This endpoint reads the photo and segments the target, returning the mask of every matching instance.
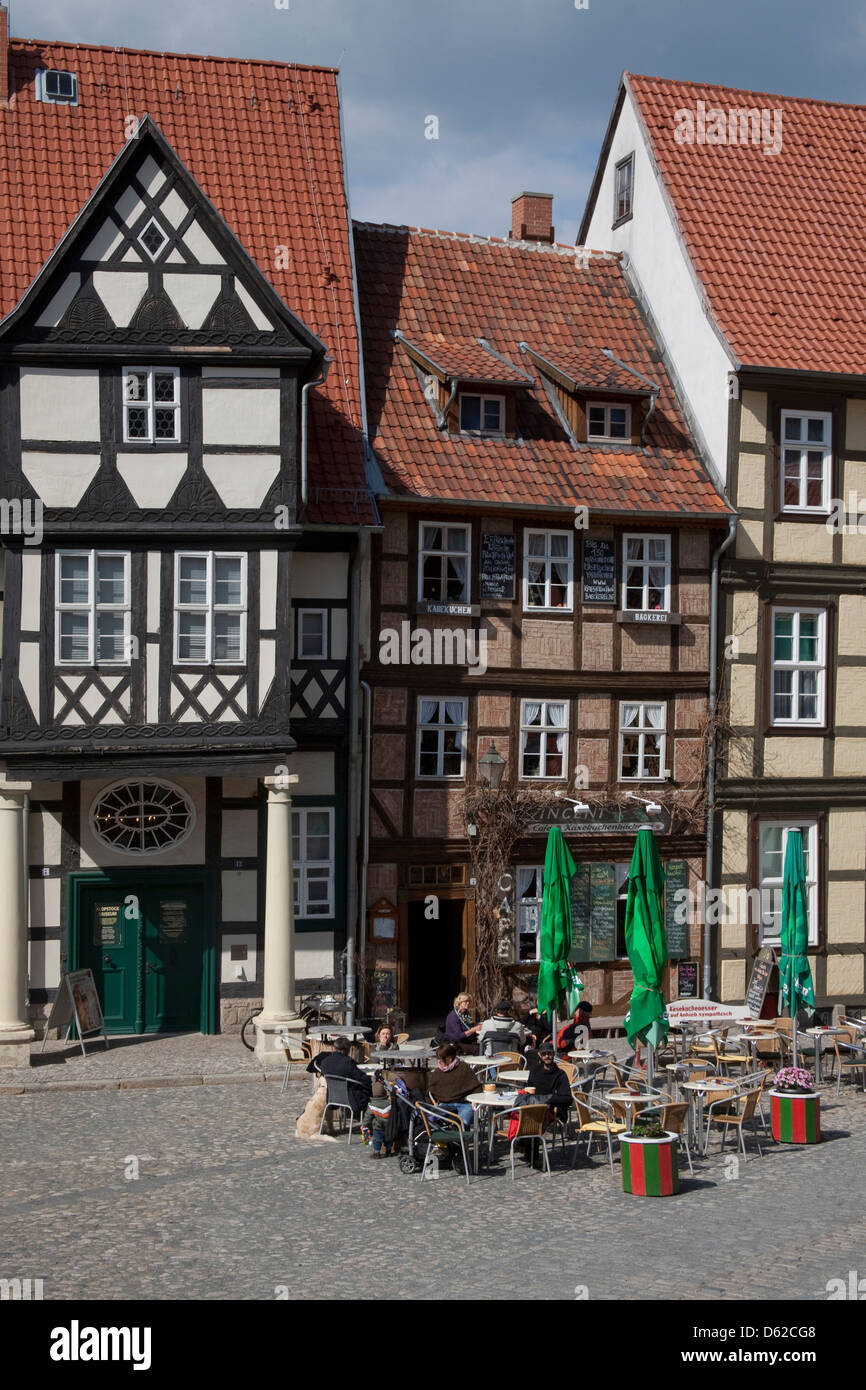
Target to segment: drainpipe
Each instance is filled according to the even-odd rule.
[[[359,640],[362,554],[366,532],[360,531],[352,560],[350,582],[350,605],[349,640],[351,644],[350,663],[348,805],[347,845],[349,857],[349,886],[347,906],[346,963],[345,984],[347,1025],[355,1023],[355,1011],[357,1000],[357,977],[355,957],[357,949],[358,879],[358,844],[360,833],[360,767],[362,756],[359,716],[360,645]]]
[[[728,520],[728,534],[714,553],[711,574],[710,650],[709,695],[708,705],[711,733],[708,748],[707,775],[707,813],[705,867],[705,882],[708,895],[713,886],[714,872],[715,754],[715,731],[712,727],[717,701],[719,572],[721,557],[735,539],[738,516],[734,513]],[[712,950],[711,929],[706,920],[706,910],[705,906],[703,993],[705,998],[711,998],[711,954]]]
[[[359,955],[363,965],[366,957],[366,913],[367,875],[369,851],[370,758],[371,754],[371,706],[372,694],[370,684],[362,679],[359,683],[364,699],[364,723],[361,813],[362,821],[362,855],[361,855],[358,915],[360,948]],[[370,1001],[365,998],[364,1004],[365,1008],[369,1007]]]
[[[326,356],[323,361],[320,375],[304,384],[301,393],[301,437],[300,450],[301,458],[300,462],[301,482],[301,502],[304,506],[307,501],[307,455],[308,433],[308,394],[312,387],[325,383],[333,359]]]

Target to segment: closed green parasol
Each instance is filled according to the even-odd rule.
[[[655,839],[651,827],[642,827],[638,833],[631,861],[625,922],[625,943],[635,982],[625,1025],[627,1035],[633,1047],[638,1039],[646,1043],[649,1050],[648,1083],[652,1083],[652,1050],[664,1042],[668,1033],[666,1006],[661,989],[664,966],[668,959],[663,910],[664,875]]]
[[[555,1040],[556,1034],[556,1014],[575,1009],[579,1001],[582,985],[568,959],[572,944],[571,911],[571,880],[576,870],[576,866],[559,827],[553,826],[549,831],[544,866],[540,942],[540,963],[537,994],[537,1006],[540,1014],[549,1013],[553,1019]]]
[[[796,1013],[801,1006],[811,1015],[814,1011],[814,994],[811,970],[806,954],[809,933],[808,920],[808,903],[802,837],[802,831],[792,828],[788,831],[783,874],[781,928],[781,958],[779,967],[781,1002],[788,1007],[793,1021],[793,1065],[797,1067],[797,1036]]]

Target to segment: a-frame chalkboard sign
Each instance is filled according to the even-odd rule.
[[[67,1039],[74,1027],[77,1032],[83,1056],[87,1056],[84,1044],[86,1035],[101,1032],[105,1045],[109,1046],[104,1024],[104,1018],[91,969],[83,969],[64,974],[44,1030],[41,1052],[44,1050],[50,1028],[57,1028],[58,1034],[63,1027],[67,1027]]]

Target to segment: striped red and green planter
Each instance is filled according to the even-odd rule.
[[[671,1133],[660,1139],[632,1137],[625,1133],[620,1135],[623,1191],[637,1195],[662,1197],[677,1194],[679,1189],[678,1154],[678,1135]]]
[[[771,1092],[771,1130],[774,1141],[799,1144],[813,1144],[821,1141],[820,1122],[820,1097],[818,1093]]]

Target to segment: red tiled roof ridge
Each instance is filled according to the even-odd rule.
[[[403,224],[375,223],[352,219],[355,230],[388,233],[398,232],[440,240],[467,242],[471,244],[488,244],[512,249],[535,251],[550,254],[566,255],[573,259],[578,249],[582,258],[589,256],[606,261],[621,261],[623,253],[583,247],[578,248],[572,243],[547,243],[530,240],[520,240],[473,233],[427,228]]]
[[[726,84],[706,81],[702,82],[691,79],[676,79],[624,71],[622,78],[630,83],[651,83],[668,91],[682,87],[686,87],[701,91],[725,92],[736,96],[762,98],[810,107],[836,107],[849,110],[866,112],[866,104],[850,103],[818,97],[806,97],[732,87]]]
[[[9,44],[11,48],[37,47],[118,54],[122,53],[153,58],[173,58],[210,64],[215,63],[226,63],[296,69],[306,71],[336,74],[340,71],[337,67],[313,64],[304,64],[282,60],[234,57],[230,55],[215,55],[179,52],[172,50],[154,50],[116,45],[73,42],[66,40],[10,37]]]

